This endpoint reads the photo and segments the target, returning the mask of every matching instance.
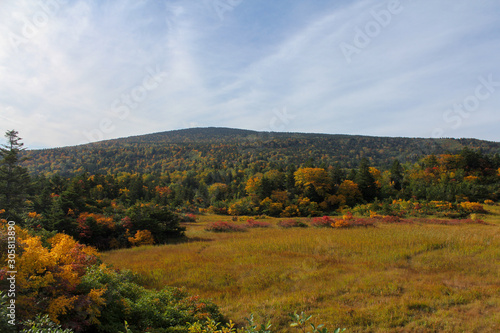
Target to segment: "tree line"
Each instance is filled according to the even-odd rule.
[[[0,172],[0,207],[4,209],[3,217],[20,221],[35,230],[67,233],[84,243],[103,249],[131,246],[135,244],[164,243],[175,237],[182,237],[184,231],[179,222],[194,219],[192,214],[207,213],[231,215],[265,215],[279,217],[314,216],[333,214],[348,207],[375,202],[391,202],[398,199],[427,201],[438,200],[450,202],[482,202],[486,200],[498,201],[500,185],[500,156],[466,148],[457,153],[424,156],[415,163],[403,163],[394,158],[388,168],[374,167],[367,158],[361,158],[356,168],[345,168],[337,164],[329,164],[322,160],[307,160],[299,164],[271,159],[250,161],[246,159],[236,159],[233,151],[219,151],[220,159],[213,161],[201,159],[199,151],[191,151],[192,157],[183,168],[173,168],[158,172],[120,172],[92,173],[85,170],[73,175],[49,174],[28,175],[27,169],[21,166],[23,146],[17,132],[9,131],[6,136],[9,143],[1,149]]]

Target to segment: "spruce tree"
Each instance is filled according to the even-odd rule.
[[[376,185],[375,180],[373,176],[370,172],[369,162],[365,157],[361,161],[358,172],[356,174],[355,179],[355,183],[358,184],[359,189],[361,192],[365,201],[370,202],[377,197],[378,193],[378,189]]]
[[[7,144],[0,147],[0,209],[5,209],[6,214],[3,216],[9,220],[13,220],[18,223],[22,223],[20,218],[24,205],[26,199],[29,181],[29,176],[26,169],[19,165],[22,160],[19,155],[25,149],[20,141],[22,139],[18,136],[18,132],[14,130],[6,131]]]
[[[403,169],[399,161],[400,160],[395,159],[393,163],[391,168],[390,173],[391,174],[390,179],[393,184],[394,189],[398,190],[398,191],[402,189],[403,175]]]

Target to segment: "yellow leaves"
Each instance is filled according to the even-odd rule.
[[[479,203],[475,202],[467,202],[469,201],[460,203],[460,206],[465,210],[468,212],[481,213],[485,212],[483,205]]]
[[[341,185],[340,183],[337,193],[338,195],[342,195],[346,197],[347,198],[353,198],[359,196],[361,196],[361,193],[357,184],[350,180],[345,180]]]
[[[97,319],[101,314],[100,308],[106,304],[106,301],[104,297],[101,296],[107,291],[107,287],[97,289],[93,289],[89,292],[88,296],[91,301],[87,310],[87,312],[89,315],[89,322],[93,324],[100,324],[99,320]]]
[[[58,322],[58,317],[65,314],[73,309],[78,296],[68,296],[80,282],[81,277],[84,273],[84,267],[97,261],[98,253],[95,249],[78,243],[70,236],[63,234],[57,234],[46,241],[50,244],[50,248],[44,247],[40,237],[30,235],[19,228],[18,238],[21,244],[22,250],[17,259],[17,283],[19,295],[19,307],[32,314],[42,311],[46,311],[54,322]],[[33,304],[33,299],[37,299],[38,304]],[[97,297],[96,291],[91,296]]]
[[[471,182],[471,183],[475,182],[480,178],[476,176],[471,176],[473,175],[465,177],[464,176],[464,181]]]
[[[30,212],[29,214],[28,212],[28,217],[33,219],[38,220],[42,218],[42,215],[35,212]]]
[[[296,184],[297,186],[305,188],[311,184],[317,192],[323,195],[329,188],[330,180],[327,171],[321,168],[300,168],[294,173]]]
[[[214,183],[208,187],[208,191],[211,196],[216,196],[219,194],[224,194],[227,192],[228,188],[228,187],[226,184],[222,183]]]
[[[108,217],[102,214],[84,212],[79,215],[78,220],[79,221],[83,222],[87,220],[89,218],[93,218],[96,222],[99,225],[107,227],[109,229],[113,229],[115,228],[115,224],[113,220],[113,217]]]
[[[376,181],[380,180],[382,176],[381,171],[380,172],[377,168],[373,167],[369,167],[369,171],[372,176],[373,176]]]
[[[88,295],[91,300],[98,305],[103,305],[105,304],[105,300],[102,296],[107,290],[106,286],[105,288],[95,289],[91,289],[91,290]]]
[[[331,226],[335,228],[347,228],[351,226],[350,222],[349,221],[353,220],[353,216],[351,212],[347,212],[347,213],[343,215],[342,219],[335,219],[333,223],[331,223]]]
[[[262,174],[256,174],[255,176],[248,179],[245,188],[246,192],[250,195],[256,195],[261,183]]]
[[[293,205],[286,206],[280,215],[283,217],[289,217],[298,216],[300,215],[300,211],[297,205],[291,204]]]
[[[136,237],[128,237],[128,240],[131,244],[133,246],[150,245],[154,244],[154,239],[150,231],[148,230],[137,230],[135,236]]]
[[[61,315],[63,315],[67,313],[67,311],[73,308],[73,305],[78,298],[77,296],[70,297],[64,296],[59,296],[51,301],[48,308],[48,313],[52,321],[58,324],[60,323],[58,319],[57,318]]]
[[[53,266],[53,258],[48,249],[42,246],[40,237],[32,237],[30,236],[21,241],[24,252],[18,259],[18,271],[17,282],[21,288],[27,288],[37,289],[45,287],[49,285],[55,281],[51,273],[47,274],[43,274],[47,271],[47,268]]]
[[[127,188],[123,188],[125,189],[119,189],[119,194],[122,195],[122,194],[126,196],[128,196],[130,192],[131,191]]]
[[[281,191],[274,190],[272,193],[271,198],[275,201],[284,204],[288,201],[288,192],[286,191]]]

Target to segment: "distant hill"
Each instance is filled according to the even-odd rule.
[[[70,147],[27,151],[23,154],[30,159],[23,163],[31,174],[54,174],[71,175],[86,171],[90,173],[116,173],[120,172],[161,173],[176,170],[196,170],[199,164],[208,165],[214,168],[253,164],[257,165],[261,162],[270,163],[278,167],[285,167],[290,164],[302,165],[306,163],[317,166],[324,165],[337,165],[344,168],[356,168],[362,156],[368,158],[371,164],[382,168],[386,167],[396,158],[403,162],[414,162],[426,155],[434,154],[455,153],[466,147],[476,150],[481,149],[484,154],[500,154],[500,143],[473,139],[427,139],[423,138],[383,137],[300,133],[262,132],[238,129],[209,127],[211,128],[194,128],[170,131],[110,140]]]

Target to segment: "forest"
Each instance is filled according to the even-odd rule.
[[[307,218],[336,223],[328,216],[381,216],[398,218],[429,217],[458,220],[485,213],[484,204],[495,204],[500,198],[500,144],[478,140],[385,138],[284,133],[264,133],[239,130],[210,128],[175,131],[101,142],[81,146],[41,150],[26,150],[16,130],[5,133],[7,142],[0,151],[0,208],[2,261],[8,260],[10,221],[15,221],[16,227],[18,314],[16,318],[23,328],[52,326],[77,332],[116,332],[126,330],[157,332],[188,332],[187,324],[209,320],[222,323],[226,320],[215,304],[190,294],[184,289],[166,287],[158,293],[142,287],[139,276],[127,271],[118,271],[102,263],[99,252],[145,245],[173,244],[188,241],[185,226],[203,216],[219,216],[221,220],[277,218],[298,219]],[[4,290],[10,269],[4,267],[0,272]],[[338,227],[349,227],[349,217]],[[3,322],[2,331],[13,329]]]

